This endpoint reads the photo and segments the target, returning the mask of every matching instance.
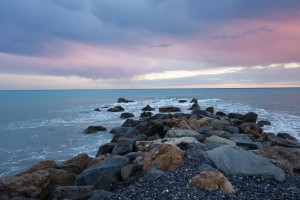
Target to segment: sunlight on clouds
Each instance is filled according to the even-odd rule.
[[[232,73],[240,71],[244,69],[244,67],[229,67],[225,68],[219,68],[209,69],[195,70],[189,71],[185,70],[171,71],[165,71],[158,73],[152,73],[141,75],[136,76],[132,79],[141,81],[142,80],[159,80],[168,79],[181,78],[197,76],[202,75],[216,75],[221,74]]]
[[[258,70],[262,69],[273,68],[277,68],[282,67],[288,69],[296,68],[300,68],[300,63],[294,62],[290,62],[292,63],[278,63],[272,64],[265,66],[255,66],[251,68],[256,69],[260,69]]]

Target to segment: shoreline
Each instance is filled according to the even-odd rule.
[[[257,122],[257,114],[252,112],[243,115],[238,113],[215,113],[213,107],[202,109],[196,99],[191,104],[191,114],[182,113],[175,106],[161,107],[158,114],[151,116],[151,105],[143,110],[144,117],[137,120],[128,118],[121,127],[116,127],[110,131],[114,136],[111,143],[104,144],[100,147],[96,158],[89,157],[85,154],[81,154],[71,159],[58,164],[53,161],[42,161],[32,166],[29,170],[13,176],[0,178],[0,197],[8,199],[17,196],[45,199],[54,198],[58,199],[74,197],[84,194],[83,199],[96,199],[102,195],[111,199],[125,198],[156,199],[160,193],[166,194],[159,197],[165,198],[170,195],[175,199],[189,198],[181,195],[187,191],[190,199],[195,199],[205,194],[215,198],[226,198],[237,199],[246,198],[243,183],[249,183],[250,191],[252,187],[257,188],[254,183],[258,182],[263,186],[265,182],[281,190],[290,188],[289,196],[283,193],[279,196],[280,190],[270,198],[296,197],[300,196],[299,188],[300,182],[299,172],[300,166],[287,159],[293,150],[296,156],[294,160],[300,160],[300,143],[289,135],[284,133],[280,136],[264,132]],[[274,171],[267,171],[263,173],[259,171],[253,172],[249,169],[245,169],[240,166],[234,166],[229,170],[216,161],[212,155],[222,158],[229,156],[231,151],[247,156],[255,162],[263,158],[264,165],[257,163],[258,167],[271,166]],[[198,183],[194,185],[189,183],[192,178],[198,174],[203,175],[208,173],[221,172],[223,176],[234,188],[228,195],[222,192],[222,186],[217,185],[207,190],[204,186]],[[162,184],[167,185],[171,182],[182,191],[178,194],[167,194],[166,190],[173,192],[173,188],[160,191]],[[154,154],[160,148],[168,148],[163,150],[164,154],[171,153],[162,158],[156,158]],[[249,198],[261,195],[266,195],[267,189],[253,194],[247,193]],[[169,162],[170,166],[166,167],[167,163],[162,163],[165,159],[177,157],[180,163],[174,163],[172,158]],[[227,150],[228,154],[224,155],[217,151],[218,149]],[[34,192],[26,189],[25,185],[34,187]],[[241,171],[245,174],[245,170],[249,172],[247,176],[241,176]],[[198,168],[204,164],[210,167],[203,169]],[[276,151],[285,153],[282,158]],[[148,188],[157,186],[155,191]],[[149,169],[145,170],[146,164],[150,165]],[[127,112],[122,109],[114,112]],[[288,179],[282,177],[285,173]],[[241,158],[234,158],[239,162]],[[32,179],[32,183],[25,182]],[[285,184],[290,187],[283,188]],[[20,185],[25,186],[20,190]],[[154,159],[156,163],[150,163]],[[182,181],[180,177],[186,177]],[[266,158],[271,158],[272,162]],[[278,173],[283,175],[278,177]]]

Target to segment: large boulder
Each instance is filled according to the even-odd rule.
[[[94,187],[92,186],[59,186],[61,187],[57,187],[53,193],[53,199],[56,200],[70,199],[74,200],[78,200],[87,199],[91,196],[90,194],[94,191]]]
[[[257,125],[261,127],[266,126],[270,126],[271,124],[271,122],[267,120],[262,120],[258,122],[257,121]]]
[[[197,131],[184,129],[171,129],[167,131],[166,136],[166,137],[171,138],[187,137],[196,137],[196,138],[200,135]]]
[[[157,168],[164,171],[169,170],[175,169],[183,167],[184,164],[183,159],[184,152],[182,150],[175,146],[170,144],[162,144],[152,150],[144,155],[144,161],[143,172],[146,173],[152,170]]]
[[[110,108],[106,111],[111,112],[123,112],[125,109],[121,106],[115,106],[114,108]]]
[[[153,115],[152,112],[147,112],[145,111],[140,114],[140,118],[147,118],[152,116]]]
[[[300,148],[300,143],[298,141],[287,139],[285,139],[281,137],[276,136],[275,134],[269,133],[268,132],[267,137],[268,141],[270,141],[273,147],[274,146],[279,146],[295,148]]]
[[[241,132],[241,133],[253,135],[253,136],[261,141],[265,141],[266,140],[266,136],[263,132],[263,129],[256,124],[255,123],[247,122],[245,123],[244,123],[239,127]]]
[[[133,176],[138,170],[138,166],[136,165],[131,164],[124,166],[121,170],[121,175],[123,180],[126,180]]]
[[[205,110],[210,113],[213,114],[214,114],[214,107],[210,106],[211,107],[207,107]]]
[[[22,196],[28,196],[33,198],[42,199],[46,198],[50,193],[49,187],[51,182],[51,176],[47,171],[43,170],[38,170],[31,173],[28,173],[17,176],[11,176],[5,177],[0,179],[0,194],[4,192],[10,196],[10,197],[19,195]]]
[[[140,120],[130,119],[126,119],[125,122],[120,126],[123,127],[134,127],[138,124],[142,122]]]
[[[108,143],[101,145],[98,150],[96,156],[97,157],[101,155],[104,155],[109,153],[109,155],[112,151],[114,147],[115,143]]]
[[[247,113],[241,117],[241,119],[243,122],[247,122],[256,123],[258,115],[259,114],[257,114],[254,112],[249,112]]]
[[[89,126],[85,131],[86,134],[94,133],[95,132],[106,131],[107,129],[105,127],[101,126]]]
[[[121,113],[121,114],[120,118],[125,119],[130,118],[134,118],[135,117],[133,113],[125,112],[126,113]]]
[[[146,121],[139,124],[135,127],[138,132],[147,136],[148,137],[152,136],[156,134],[157,134],[162,137],[164,136],[166,132],[163,125],[162,124],[159,120],[154,120],[150,121]]]
[[[152,141],[152,144],[170,144],[176,146],[177,146],[184,143],[185,144],[199,144],[200,142],[194,137],[181,137],[179,138],[168,138],[160,139]]]
[[[120,178],[121,169],[126,165],[130,163],[130,159],[126,157],[118,155],[114,155],[112,156],[106,158],[106,159],[99,163],[91,166],[86,169],[80,174],[77,177],[76,181],[76,185],[80,186],[83,185],[93,185],[97,183],[97,180],[100,175],[104,175],[115,178]]]
[[[50,173],[51,177],[51,181],[53,185],[66,186],[70,186],[75,185],[75,176],[69,172],[65,170],[61,169],[48,168],[46,171]]]
[[[120,138],[115,144],[113,149],[112,152],[113,155],[124,155],[128,153],[133,151],[133,145],[134,141],[132,139],[126,138]]]
[[[292,142],[293,141],[297,141],[295,142],[299,141],[293,136],[287,133],[278,133],[277,136],[278,137],[288,140]]]
[[[278,146],[274,146],[268,149],[263,149],[258,152],[258,154],[268,158],[272,159],[272,161],[284,169],[295,173],[300,173],[300,149],[298,148],[291,148]]]
[[[212,171],[205,171],[203,172],[189,180],[189,183],[193,185],[195,185],[201,188],[203,188],[209,190],[213,190],[220,189],[222,192],[227,193],[234,193],[235,191],[232,185],[228,180],[221,172],[217,171],[218,172]]]
[[[187,109],[190,110],[200,110],[201,108],[199,104],[198,105],[198,101],[197,103],[193,103],[193,105],[189,108]]]
[[[191,129],[196,130],[203,126],[205,126],[209,124],[211,120],[210,118],[206,118],[206,117],[200,119],[196,119],[198,118],[194,115],[188,120],[188,125],[189,125]]]
[[[123,138],[131,138],[135,137],[138,133],[135,128],[131,127],[120,127],[112,129],[110,133],[112,133],[114,135],[111,141],[112,142],[117,142],[118,139]]]
[[[159,110],[159,112],[165,113],[168,112],[180,112],[180,108],[173,106],[163,106],[165,107],[160,107]]]
[[[135,101],[129,100],[128,100],[124,98],[123,99],[122,97],[118,99],[118,103],[126,103],[133,102]]]
[[[214,143],[217,144],[223,144],[232,146],[236,146],[236,143],[228,139],[213,135],[205,139],[205,143],[208,144]]]
[[[243,115],[244,114],[236,113],[231,113],[227,114],[227,117],[231,119],[242,119]]]
[[[38,170],[45,170],[49,168],[56,168],[58,167],[56,162],[52,160],[45,160],[41,161],[37,163],[32,165],[31,167],[17,175],[28,174],[26,173],[31,173]]]
[[[90,157],[85,153],[81,154],[80,154],[74,157],[69,160],[67,160],[63,162],[59,165],[59,168],[64,169],[69,172],[72,173],[78,174],[82,172],[88,165],[93,158]]]
[[[206,152],[208,157],[214,164],[218,169],[227,174],[231,174],[258,175],[268,176],[273,178],[279,181],[283,181],[285,177],[284,171],[278,167],[271,163],[269,159],[263,157],[242,149],[233,147],[227,145],[223,145],[212,150]]]
[[[152,111],[156,109],[154,108],[149,105],[146,106],[140,110],[144,111]]]

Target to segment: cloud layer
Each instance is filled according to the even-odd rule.
[[[101,1],[91,0],[51,0],[47,1],[33,0],[5,0],[1,3],[0,12],[0,76],[20,77],[12,83],[11,79],[2,79],[1,89],[13,89],[22,86],[21,80],[27,80],[29,89],[39,80],[32,78],[37,76],[62,80],[71,77],[73,82],[77,80],[76,88],[114,88],[120,86],[119,81],[124,81],[123,87],[127,88],[152,87],[174,87],[213,86],[214,82],[218,86],[234,85],[239,86],[246,85],[245,79],[248,85],[300,86],[300,78],[294,77],[295,72],[300,74],[299,62],[300,30],[300,2],[296,0],[283,1],[279,0],[256,0],[248,1],[232,0],[228,1],[180,0],[105,0]],[[60,88],[55,86],[44,84],[43,88]],[[260,76],[261,73],[269,73],[268,77]],[[294,67],[284,67],[294,62]],[[276,64],[276,68],[269,67]],[[206,80],[206,84],[201,81]]]

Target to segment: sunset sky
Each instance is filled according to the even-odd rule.
[[[94,89],[127,88],[177,88],[264,87],[300,87],[300,0],[294,0],[109,0],[2,0],[0,4],[0,89]]]

